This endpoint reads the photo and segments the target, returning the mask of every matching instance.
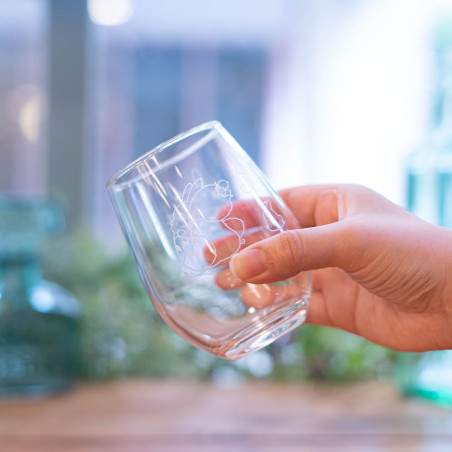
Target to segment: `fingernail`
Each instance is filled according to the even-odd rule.
[[[266,271],[268,265],[265,253],[259,249],[254,249],[252,250],[245,250],[232,257],[230,264],[230,269],[235,276],[242,280],[246,280],[259,275]]]

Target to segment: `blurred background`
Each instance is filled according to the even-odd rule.
[[[246,378],[317,379],[336,381],[392,376],[396,354],[339,331],[304,326],[270,347],[234,364],[221,361],[184,343],[159,320],[146,295],[128,253],[105,189],[106,181],[127,163],[173,135],[213,118],[221,121],[264,171],[276,188],[313,183],[362,183],[434,222],[452,226],[452,189],[450,139],[451,96],[452,0],[259,0],[216,2],[201,0],[6,0],[0,1],[0,186],[4,199],[27,199],[27,207],[8,204],[0,205],[2,269],[11,280],[12,261],[20,284],[39,284],[40,275],[71,292],[64,295],[47,286],[34,296],[33,309],[49,316],[59,304],[58,314],[75,320],[63,327],[78,331],[64,375],[99,379],[129,376],[149,376],[212,379],[220,384],[234,384]],[[30,379],[40,371],[24,335],[6,331],[4,319],[0,326],[0,381]],[[18,225],[27,225],[38,235],[22,250],[8,248],[13,241],[24,243]],[[38,269],[32,282],[23,275],[30,259]],[[46,220],[23,216],[49,209],[47,202],[53,203]],[[10,308],[0,298],[0,318]],[[441,164],[441,183],[431,179]]]

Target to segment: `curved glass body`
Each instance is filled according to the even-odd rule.
[[[111,179],[108,189],[119,220],[143,282],[158,312],[171,328],[195,346],[226,359],[237,359],[268,344],[304,321],[311,291],[310,273],[302,273],[291,279],[273,284],[245,284],[236,278],[228,268],[232,256],[248,245],[286,230],[300,227],[294,217],[257,167],[227,131],[217,122],[210,122],[182,134],[150,151]]]

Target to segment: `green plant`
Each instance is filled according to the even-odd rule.
[[[257,361],[227,362],[196,349],[180,338],[167,327],[156,313],[141,283],[134,265],[128,253],[124,252],[112,255],[85,230],[53,241],[47,245],[45,255],[46,278],[58,283],[75,294],[82,304],[80,348],[81,352],[80,375],[85,378],[98,379],[131,376],[142,376],[205,379],[217,375],[219,369],[225,375],[239,377],[268,374],[271,378],[286,380],[296,380],[312,378],[328,381],[344,381],[386,375],[391,371],[394,353],[347,333],[336,330],[308,325],[300,327],[290,336],[285,336],[260,353],[270,365],[269,372],[259,372]]]

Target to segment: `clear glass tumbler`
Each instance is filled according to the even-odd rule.
[[[252,243],[299,226],[295,218],[255,164],[227,131],[217,122],[209,122],[183,133],[151,150],[114,176],[107,185],[115,210],[142,280],[157,311],[170,327],[194,346],[226,359],[233,360],[264,347],[305,320],[311,292],[311,275],[305,272],[285,281],[271,284],[244,284],[228,269],[231,257]]]

